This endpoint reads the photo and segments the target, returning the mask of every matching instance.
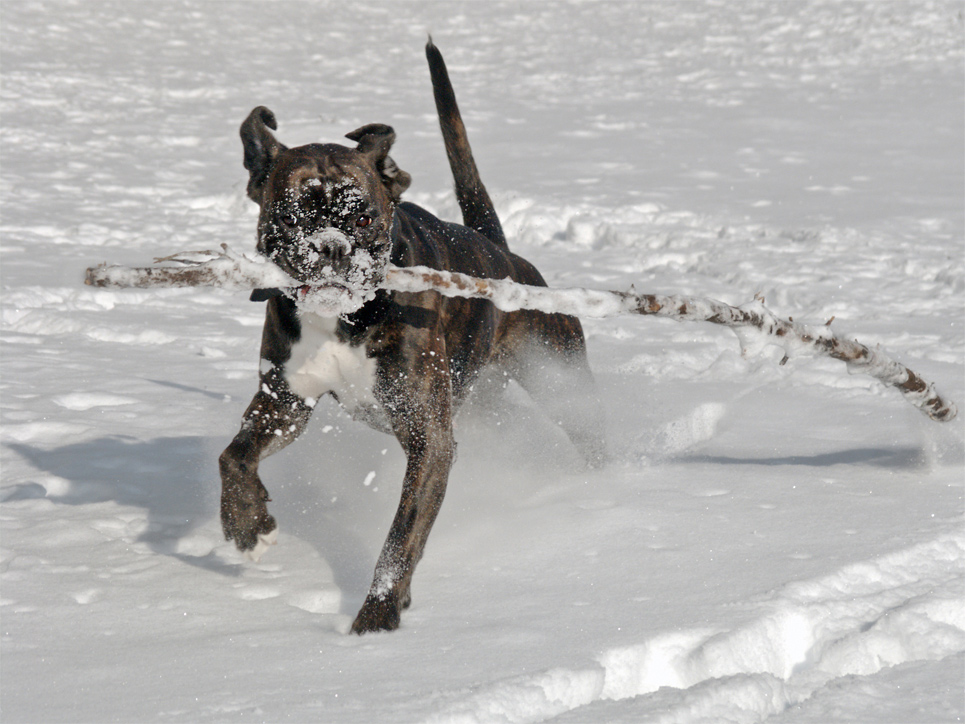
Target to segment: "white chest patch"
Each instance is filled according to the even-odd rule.
[[[339,341],[335,333],[337,319],[302,313],[300,317],[301,337],[292,347],[291,356],[284,368],[284,376],[292,391],[302,397],[316,399],[329,392],[334,393],[342,406],[351,412],[360,407],[370,407],[377,403],[373,393],[376,369],[376,360],[366,357],[364,344],[354,348]]]

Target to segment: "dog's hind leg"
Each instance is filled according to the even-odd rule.
[[[512,355],[502,361],[507,371],[550,419],[561,427],[590,468],[600,467],[606,462],[605,415],[587,359],[585,346],[578,322],[572,317],[534,313],[522,313],[530,317],[526,321],[531,330],[525,342],[517,346]]]

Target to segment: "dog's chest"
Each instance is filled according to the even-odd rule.
[[[291,390],[301,397],[316,399],[328,392],[334,393],[341,405],[351,412],[363,407],[369,408],[377,404],[373,392],[376,373],[376,360],[367,357],[364,345],[354,347],[340,341],[336,335],[337,319],[321,317],[313,314],[300,314],[301,338],[292,346],[291,355],[284,367],[284,376]]]

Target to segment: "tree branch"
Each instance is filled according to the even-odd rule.
[[[737,335],[744,351],[756,351],[769,343],[782,347],[786,357],[802,355],[830,357],[845,362],[849,372],[868,375],[895,389],[933,421],[951,421],[957,414],[956,406],[937,392],[934,385],[878,349],[872,349],[856,341],[838,338],[827,325],[815,328],[775,316],[760,299],[737,308],[712,299],[679,295],[668,296],[571,288],[567,289],[527,286],[508,280],[483,279],[421,267],[389,268],[382,288],[392,291],[413,293],[431,291],[452,297],[486,298],[502,311],[510,312],[522,309],[584,317],[601,318],[630,314],[659,316],[681,321],[700,321],[730,327]],[[269,261],[240,255],[224,246],[224,252],[188,252],[157,260],[181,265],[137,268],[104,265],[87,270],[86,284],[104,287],[177,287],[210,286],[238,290],[262,288],[293,288],[301,286]]]

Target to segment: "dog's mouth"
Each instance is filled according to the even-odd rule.
[[[325,316],[342,316],[353,312],[372,299],[383,280],[388,262],[388,250],[345,246],[349,253],[325,254],[320,252],[315,242],[307,243],[308,236],[305,241],[276,248],[268,257],[298,283],[283,292],[292,299],[301,310]]]
[[[343,316],[355,312],[375,296],[375,289],[364,289],[354,288],[339,282],[326,281],[318,284],[304,285],[290,289],[287,296],[292,297],[300,311],[314,314],[325,317],[334,317]]]
[[[302,299],[306,298],[311,293],[315,290],[326,290],[330,292],[341,291],[348,293],[352,292],[347,286],[336,283],[326,283],[319,285],[304,285],[297,288],[297,298]]]

